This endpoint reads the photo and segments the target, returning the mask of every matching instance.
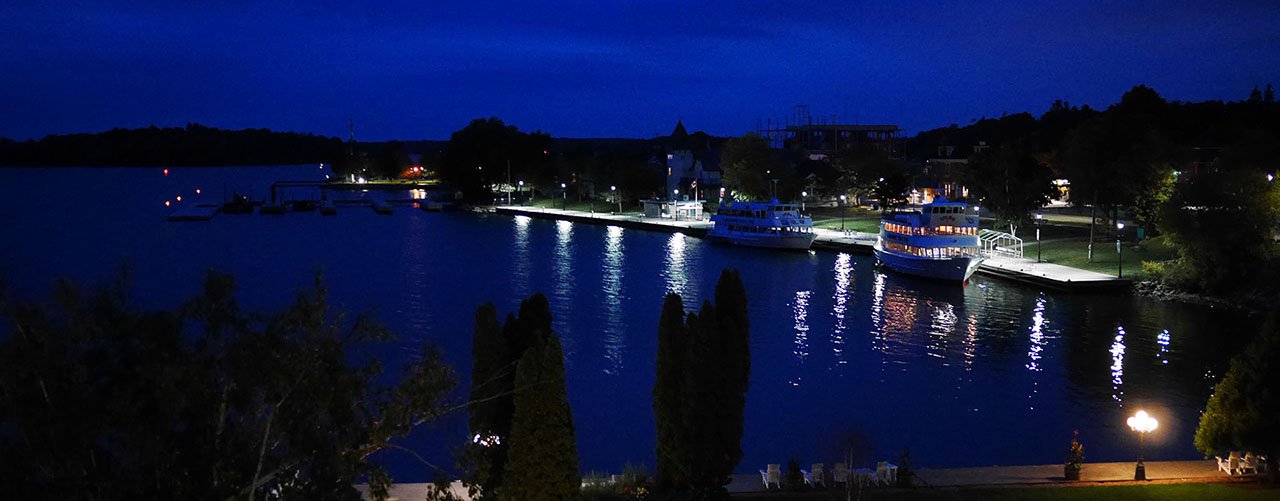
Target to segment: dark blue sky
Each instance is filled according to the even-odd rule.
[[[346,136],[347,116],[354,116],[361,140],[445,138],[472,118],[494,115],[520,127],[574,137],[645,137],[668,132],[678,117],[691,129],[726,135],[750,131],[758,119],[787,115],[795,103],[809,104],[815,114],[838,114],[863,123],[896,123],[913,132],[1007,112],[1043,112],[1054,98],[1105,107],[1136,83],[1146,83],[1173,100],[1242,99],[1254,85],[1280,84],[1280,2],[1010,1],[971,5],[967,2],[740,1],[707,3],[648,1],[622,8],[609,1],[449,2],[385,0],[368,7],[353,1],[9,1],[0,6],[0,136],[25,139],[48,134],[194,122],[226,128],[262,127]]]

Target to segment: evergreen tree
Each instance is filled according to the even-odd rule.
[[[495,487],[501,483],[501,472],[506,453],[506,444],[499,438],[496,442],[490,437],[503,437],[509,432],[512,400],[510,394],[513,383],[514,366],[511,361],[510,348],[498,320],[496,307],[491,302],[481,305],[476,312],[472,355],[473,359],[468,423],[473,441],[469,446],[475,448],[472,460],[476,462],[473,476],[468,479],[471,483]]]
[[[656,450],[658,487],[664,489],[682,483],[687,477],[684,448],[688,446],[682,434],[683,428],[682,397],[680,393],[686,368],[686,352],[687,335],[684,325],[684,311],[682,299],[678,294],[671,293],[665,298],[659,323],[656,379],[653,391],[653,408],[657,427]]]
[[[1202,415],[1195,436],[1195,447],[1206,455],[1221,455],[1230,450],[1244,450],[1272,458],[1280,453],[1280,430],[1276,426],[1280,421],[1280,397],[1275,390],[1280,372],[1280,319],[1274,316],[1245,351],[1233,360],[1230,368],[1216,387]]]
[[[696,499],[717,498],[726,496],[725,486],[742,455],[740,442],[743,430],[743,415],[750,371],[749,326],[745,289],[736,270],[725,270],[717,286],[715,304],[705,301],[698,313],[689,313],[682,321],[683,305],[679,295],[668,295],[664,303],[659,329],[659,353],[657,379],[654,390],[654,408],[658,431],[659,487],[669,491],[679,491]]]
[[[562,351],[558,336],[548,333],[525,352],[518,365],[516,381],[515,412],[512,422],[509,457],[506,465],[505,482],[499,492],[499,498],[505,500],[559,500],[576,498],[581,484],[572,413],[567,397]]]

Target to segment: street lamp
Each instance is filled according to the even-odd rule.
[[[1139,409],[1134,416],[1128,418],[1127,423],[1130,428],[1139,433],[1140,441],[1140,452],[1135,471],[1135,480],[1146,480],[1145,471],[1145,466],[1143,461],[1144,449],[1144,440],[1145,434],[1155,430],[1158,425],[1157,420],[1148,415],[1145,411]]]
[[[523,185],[524,187],[524,182],[523,180],[519,180],[518,183],[519,188],[518,188],[522,195]]]
[[[840,195],[841,207],[842,208],[841,213],[841,230],[844,231],[845,229],[845,216],[847,209],[846,202],[847,198],[845,194]]]
[[[1041,234],[1040,229],[1043,218],[1042,214],[1037,213],[1034,217],[1035,217],[1036,230],[1037,254],[1037,263],[1041,262],[1041,255],[1042,257],[1041,248]]]
[[[565,183],[561,183],[562,193],[562,210],[567,210],[567,188]]]
[[[805,209],[805,200],[807,197],[807,191],[802,191],[802,213]]]
[[[1117,222],[1116,225],[1117,232],[1116,239],[1116,247],[1119,258],[1118,265],[1118,278],[1123,278],[1123,258],[1121,241],[1122,233],[1121,233],[1124,227],[1124,222]]]
[[[611,185],[610,188],[616,203],[618,204],[618,213],[621,214],[622,212],[622,206],[620,198],[618,198],[616,191],[616,185]]]

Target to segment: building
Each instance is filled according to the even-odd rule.
[[[771,120],[757,128],[757,133],[768,140],[773,148],[801,150],[812,160],[823,160],[842,150],[869,147],[883,151],[889,158],[901,158],[904,149],[901,137],[902,130],[896,125],[886,124],[862,124],[838,123],[835,117],[813,117],[807,105],[798,105],[793,108],[792,115],[778,122]]]
[[[678,121],[671,135],[664,141],[660,141],[662,148],[657,151],[651,162],[666,168],[666,189],[664,198],[680,200],[690,200],[705,199],[708,192],[717,194],[721,183],[721,173],[719,165],[719,152],[712,149],[706,144],[700,144],[696,136],[688,134],[682,122]]]

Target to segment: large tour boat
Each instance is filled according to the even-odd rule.
[[[714,225],[707,233],[709,239],[740,245],[770,248],[808,250],[816,236],[814,232],[812,219],[801,214],[798,206],[794,204],[780,203],[775,199],[769,202],[736,202],[729,204],[721,204],[716,214],[711,217]]]
[[[977,269],[983,258],[979,251],[978,224],[978,208],[939,197],[934,202],[923,205],[919,211],[894,212],[887,214],[882,218],[879,237],[874,247],[874,253],[880,263],[895,271],[930,278],[962,282],[967,280]]]

